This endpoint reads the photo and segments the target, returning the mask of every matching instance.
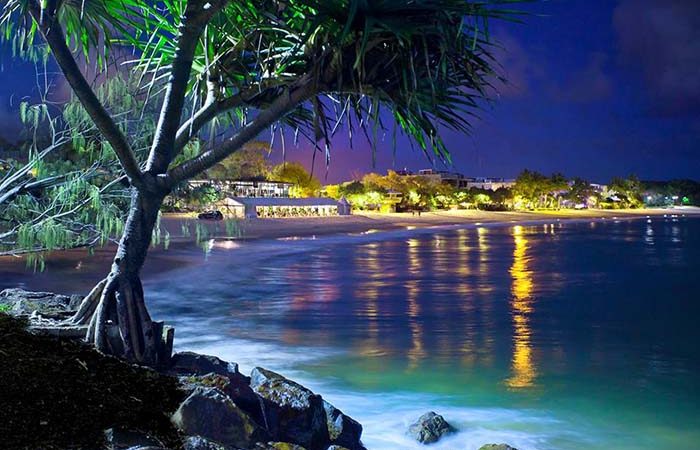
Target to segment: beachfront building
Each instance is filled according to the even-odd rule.
[[[328,198],[305,198],[245,197],[227,197],[216,204],[217,208],[229,217],[242,218],[283,218],[306,217],[322,217],[344,215],[350,215],[350,206],[344,198],[339,201]]]
[[[195,188],[204,185],[208,185],[212,186],[228,197],[252,197],[275,198],[289,198],[290,189],[294,184],[285,182],[264,180],[265,179],[249,179],[247,180],[192,180],[188,182],[191,188]]]
[[[449,184],[458,189],[467,187],[466,184],[466,178],[461,173],[432,169],[422,169],[418,171],[418,175],[420,176],[440,183]]]
[[[486,190],[490,190],[495,191],[501,188],[512,188],[515,184],[515,180],[502,178],[484,177],[470,177],[465,179],[466,181],[466,187],[469,189],[473,188]]]

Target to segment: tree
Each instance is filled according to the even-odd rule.
[[[244,144],[241,149],[226,158],[207,171],[208,178],[221,180],[232,179],[237,180],[244,179],[264,179],[269,176],[270,170],[269,165],[266,158],[266,154],[269,150],[269,145],[264,142],[252,142]]]
[[[145,2],[133,0],[7,0],[0,14],[0,36],[26,56],[40,58],[48,53],[36,48],[42,40],[78,99],[119,161],[131,190],[129,214],[110,273],[85,298],[72,322],[88,325],[86,339],[101,351],[143,364],[157,365],[169,357],[162,350],[159,327],[153,323],[146,308],[140,274],[163,200],[175,186],[215,166],[266,130],[282,123],[328,148],[333,122],[345,121],[348,130],[361,126],[367,135],[375,137],[387,120],[379,114],[386,110],[400,130],[414,140],[423,151],[445,161],[450,157],[438,131],[445,128],[469,133],[468,118],[484,96],[494,74],[487,22],[490,18],[509,19],[514,13],[499,8],[500,1],[474,3],[461,0],[390,0],[382,2],[297,0],[282,1],[172,0]],[[79,56],[104,69],[108,66],[115,44],[136,58],[133,70],[141,72],[145,93],[163,93],[149,99],[160,103],[159,117],[147,158],[140,160],[129,139],[92,89],[78,63]],[[187,143],[199,136],[205,126],[211,124],[209,136],[221,136],[193,157],[180,158]],[[328,105],[341,105],[333,119]],[[333,97],[331,102],[322,102],[323,97]],[[187,115],[185,105],[193,105]]]
[[[274,167],[271,171],[269,177],[271,180],[292,183],[293,187],[290,191],[290,196],[295,197],[311,197],[317,195],[321,188],[321,183],[306,170],[303,165],[297,162],[285,162]]]
[[[0,254],[27,253],[29,263],[43,263],[43,250],[99,245],[105,242],[113,235],[121,231],[128,206],[128,192],[122,183],[121,170],[108,145],[104,143],[89,116],[75,98],[61,107],[60,114],[51,115],[49,105],[41,102],[33,104],[26,102],[20,103],[20,118],[25,128],[24,132],[34,138],[23,144],[17,154],[26,158],[26,162],[5,161],[0,168]],[[135,93],[134,81],[116,75],[97,86],[95,94],[110,112],[116,116],[119,128],[133,137],[132,145],[137,155],[144,155],[155,128],[154,116]]]

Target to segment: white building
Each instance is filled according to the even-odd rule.
[[[216,205],[226,216],[240,218],[282,218],[305,217],[319,217],[345,215],[351,214],[349,204],[342,198],[339,202],[329,198],[307,198],[243,197],[227,197]]]
[[[232,197],[271,197],[275,198],[284,197],[289,197],[290,188],[294,185],[292,183],[263,180],[192,180],[188,182],[190,187],[193,188],[205,185],[212,185],[221,191],[224,195]]]
[[[512,188],[515,184],[515,180],[509,179],[499,178],[477,177],[466,178],[466,188],[474,188],[486,190],[490,190],[494,191],[500,188]]]

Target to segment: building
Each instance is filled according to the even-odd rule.
[[[289,192],[293,184],[285,182],[264,180],[258,180],[253,179],[249,180],[192,180],[188,182],[191,188],[195,188],[204,185],[210,185],[215,187],[223,194],[228,197],[263,197],[280,198],[289,197]]]
[[[320,217],[344,215],[350,215],[350,206],[344,198],[339,201],[328,198],[307,198],[243,197],[226,197],[215,205],[228,217],[245,218],[282,218],[305,217]]]
[[[515,180],[502,178],[476,177],[470,177],[465,179],[465,187],[469,189],[473,188],[486,190],[490,190],[494,191],[501,188],[512,188],[515,184]]]
[[[435,181],[441,183],[449,184],[458,189],[466,187],[466,181],[465,176],[459,173],[439,170],[431,169],[423,169],[418,171],[418,175]]]

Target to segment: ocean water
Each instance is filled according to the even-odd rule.
[[[522,450],[547,449],[700,449],[700,354],[698,324],[700,309],[700,219],[669,217],[665,218],[488,225],[388,232],[348,236],[251,242],[211,240],[205,263],[152,278],[145,282],[151,314],[176,326],[176,347],[211,353],[239,363],[244,372],[258,365],[286,374],[313,389],[364,425],[364,441],[369,449],[424,449],[404,435],[409,424],[424,412],[434,409],[460,430],[430,449],[476,449],[483,444],[506,442]]]

